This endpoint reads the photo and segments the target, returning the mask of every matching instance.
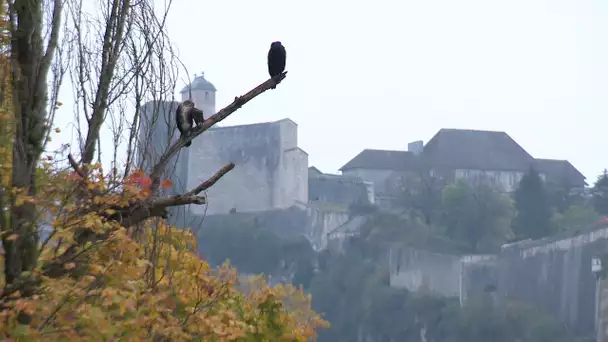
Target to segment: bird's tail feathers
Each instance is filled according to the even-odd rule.
[[[180,137],[183,141],[184,140],[189,136],[189,133],[185,132],[180,135]],[[184,146],[187,147],[191,146],[192,142],[191,140],[187,142],[186,142]]]

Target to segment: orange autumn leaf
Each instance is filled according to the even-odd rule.
[[[127,178],[125,182],[127,184],[139,184],[144,174],[142,171],[136,171],[127,177]]]
[[[162,183],[162,187],[165,189],[167,189],[171,188],[173,184],[171,180],[169,179],[165,179]]]
[[[149,188],[145,188],[141,190],[141,194],[145,196],[146,197],[148,197],[152,195],[152,193],[150,189]]]
[[[152,183],[151,178],[147,176],[144,176],[140,179],[139,184],[142,188],[146,188],[150,187],[151,183]]]

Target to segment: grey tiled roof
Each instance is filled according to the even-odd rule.
[[[365,149],[350,161],[340,168],[340,171],[359,168],[401,171],[414,170],[418,164],[417,163],[417,157],[409,151],[393,151],[383,150]]]
[[[309,174],[318,175],[322,175],[323,173],[317,168],[313,166],[310,166],[308,169]]]
[[[403,171],[415,171],[423,165],[436,168],[514,171],[526,172],[532,166],[536,166],[539,172],[546,174],[548,179],[560,183],[567,179],[573,185],[584,185],[584,177],[569,161],[561,160],[535,159],[505,132],[457,129],[440,129],[424,147],[422,154],[418,157],[407,151],[393,151],[365,149],[342,167],[341,171],[358,168]]]
[[[422,154],[427,164],[438,168],[461,169],[493,170],[510,171],[525,171],[531,167],[535,159],[529,154],[505,132],[455,129],[441,129],[425,146]]]
[[[573,186],[580,186],[587,185],[585,179],[587,178],[580,172],[567,160],[543,159],[536,159],[536,167],[538,172],[545,174],[548,182],[563,184],[567,184]]]

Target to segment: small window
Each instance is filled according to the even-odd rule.
[[[205,92],[205,100],[209,100],[209,92]]]

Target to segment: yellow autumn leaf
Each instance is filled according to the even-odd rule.
[[[25,204],[25,196],[17,196],[15,199],[15,204],[13,204],[17,207],[22,206]]]

